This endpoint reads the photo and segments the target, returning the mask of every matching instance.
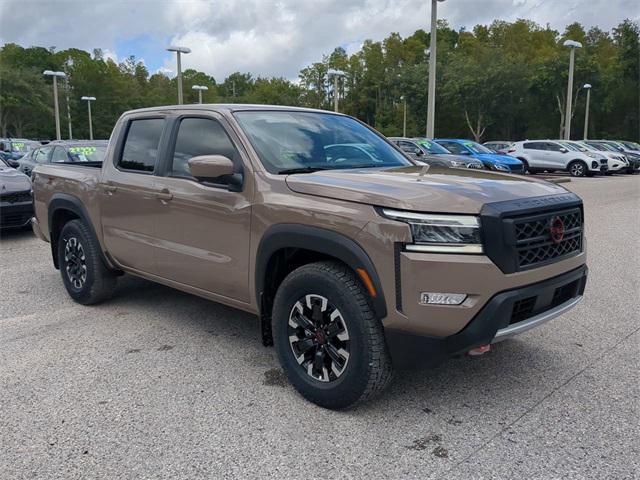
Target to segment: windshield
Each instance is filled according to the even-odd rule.
[[[323,113],[284,111],[244,111],[235,113],[236,118],[248,137],[266,169],[271,173],[284,173],[288,170],[297,169],[336,169],[399,166],[412,165],[404,156],[371,130],[350,117]]]
[[[599,151],[609,151],[609,149],[605,148],[604,144],[594,143],[587,142],[588,145],[595,149]]]
[[[421,139],[416,141],[425,152],[432,154],[450,154],[450,152],[446,149],[440,145],[434,142],[427,140]]]
[[[85,145],[81,146],[74,146],[68,148],[69,157],[71,162],[102,162],[105,156],[106,152],[106,146],[98,146]]]
[[[557,142],[559,143],[566,148],[573,151],[583,151],[575,145],[571,143],[567,142]]]
[[[575,145],[580,151],[585,152],[596,150],[594,148],[589,145],[579,142],[577,142],[572,145]]]
[[[463,144],[466,147],[474,153],[478,154],[481,153],[495,153],[495,152],[484,146],[478,143],[471,141],[464,141]]]
[[[622,144],[630,150],[640,150],[640,144],[634,142],[624,141],[623,142],[619,142]]]
[[[605,151],[606,150],[614,152],[619,153],[620,153],[620,150],[613,145],[608,143],[603,143],[599,145],[602,145]]]

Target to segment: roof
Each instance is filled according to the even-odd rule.
[[[225,111],[229,112],[244,111],[286,111],[309,112],[330,114],[343,115],[332,111],[302,107],[275,105],[247,104],[184,104],[180,105],[172,105],[149,107],[127,111],[125,114],[148,112],[168,111],[177,110],[212,111]]]

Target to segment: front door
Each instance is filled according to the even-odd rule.
[[[244,171],[245,179],[251,177],[247,174],[250,162],[244,162],[237,146],[238,142],[229,135],[220,118],[212,114],[208,116],[181,117],[175,120],[173,127],[175,141],[168,148],[168,154],[164,175],[156,177],[156,187],[165,194],[157,208],[156,243],[158,249],[157,260],[158,271],[162,277],[226,297],[245,302],[249,302],[249,253],[252,182],[245,181],[242,191],[232,191],[225,182],[215,183],[201,183],[191,176],[187,162],[191,157],[203,155],[222,155],[234,161],[237,172]]]
[[[121,266],[147,273],[155,273],[154,239],[155,235],[155,215],[158,208],[158,193],[155,187],[154,172],[158,163],[159,147],[165,121],[160,118],[140,118],[129,121],[125,128],[125,141],[120,154],[116,153],[116,165],[107,165],[109,181],[97,185],[100,197],[101,213],[104,243],[108,254]]]

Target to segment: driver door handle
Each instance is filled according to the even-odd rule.
[[[168,189],[164,188],[163,189],[159,191],[155,194],[157,198],[164,202],[166,201],[170,201],[173,197],[173,195]]]

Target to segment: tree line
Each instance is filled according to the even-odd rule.
[[[585,105],[584,83],[592,84],[589,137],[638,140],[640,135],[640,24],[627,19],[608,32],[594,26],[587,30],[579,23],[568,25],[562,33],[527,20],[495,21],[490,25],[477,25],[471,30],[453,30],[444,19],[438,22],[436,117],[436,136],[515,140],[530,138],[558,138],[562,136],[566,101],[569,49],[561,45],[564,39],[577,40],[584,45],[576,53],[572,138],[581,138]],[[424,136],[426,121],[429,33],[419,30],[405,38],[394,32],[380,42],[366,40],[357,52],[350,55],[341,47],[300,71],[298,82],[280,78],[255,77],[250,73],[235,72],[220,82],[209,75],[190,68],[183,72],[184,103],[196,103],[199,96],[190,88],[196,84],[208,86],[202,97],[205,103],[249,103],[303,106],[331,110],[337,92],[340,111],[355,116],[387,135],[402,135],[405,109],[407,136]],[[54,137],[52,80],[41,75],[45,69],[67,72],[69,82],[59,81],[60,107],[63,138],[67,138],[67,93],[75,138],[89,138],[86,104],[79,99],[84,95],[97,96],[92,108],[95,138],[108,138],[115,121],[124,111],[140,107],[173,104],[177,102],[177,80],[162,73],[150,73],[144,63],[131,56],[117,64],[99,49],[89,52],[75,48],[57,51],[53,48],[24,47],[9,42],[0,48],[0,135],[45,139]],[[330,69],[344,72],[335,91]]]

